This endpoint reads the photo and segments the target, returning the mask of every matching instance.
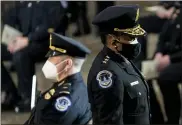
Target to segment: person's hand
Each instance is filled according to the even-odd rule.
[[[173,14],[172,18],[174,21],[180,12],[179,8],[178,10],[175,10],[177,11]]]
[[[16,52],[26,47],[27,47],[29,42],[27,37],[17,37],[16,40],[15,46],[13,52]]]
[[[14,51],[14,49],[16,45],[16,41],[14,39],[13,41],[8,43],[7,48],[10,53],[13,53]]]
[[[165,17],[168,19],[172,18],[173,12],[174,14],[175,9],[176,8],[172,7],[165,12]]]
[[[175,10],[175,9],[176,8],[172,7],[168,9],[163,8],[165,7],[161,7],[156,11],[156,15],[162,19],[170,19]]]
[[[161,7],[158,8],[156,12],[156,14],[159,18],[164,19],[166,15],[166,9],[165,8],[161,6]]]
[[[161,71],[165,68],[170,64],[170,56],[168,55],[164,55],[160,60],[158,66],[158,71]]]
[[[160,62],[160,61],[163,56],[163,54],[161,53],[156,53],[154,59],[155,60],[158,62]]]

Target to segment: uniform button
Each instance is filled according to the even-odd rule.
[[[29,4],[28,2],[28,7],[29,9],[32,5],[31,1]]]
[[[180,28],[180,24],[177,24],[176,27],[178,30]]]
[[[150,119],[152,116],[152,114],[150,114]]]
[[[150,99],[150,96],[148,96],[148,99]]]

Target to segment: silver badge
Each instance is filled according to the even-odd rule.
[[[103,70],[98,73],[96,78],[99,83],[99,86],[103,88],[107,88],[111,86],[112,84],[112,73],[111,72],[106,70]]]
[[[62,97],[60,97],[56,100],[55,107],[57,110],[63,112],[67,110],[70,105],[71,107],[71,103],[70,99],[64,96]]]

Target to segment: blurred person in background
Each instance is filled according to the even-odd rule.
[[[113,6],[114,5],[114,1],[96,1],[97,7],[97,13],[95,14],[97,14],[106,8],[110,6]]]
[[[18,79],[18,94],[13,86],[14,85],[10,77],[3,64],[1,62],[2,70],[2,86],[3,86],[2,90],[6,88],[8,94],[6,98],[5,105],[12,108],[16,105],[16,110],[21,112],[22,111],[29,111],[30,109],[31,88],[32,84],[32,77],[35,72],[35,62],[44,60],[44,56],[48,49],[49,41],[49,35],[47,31],[49,28],[53,28],[56,31],[61,33],[63,29],[60,29],[61,21],[64,14],[64,10],[60,2],[54,2],[32,1],[19,1],[21,2],[16,1],[14,8],[11,8],[5,15],[3,20],[4,24],[8,24],[23,33],[23,36],[17,37],[7,45],[2,45],[2,61],[12,60],[14,66],[17,73]],[[19,94],[21,99],[16,96]]]
[[[179,6],[180,4],[180,2],[178,1],[162,1],[157,5],[157,9],[153,12],[155,13],[147,16],[141,17],[139,21],[141,26],[145,29],[148,34],[151,33],[155,33],[159,34],[160,33],[162,28],[166,21],[170,19],[175,9],[174,6]],[[140,37],[139,39],[139,43],[140,41],[142,47],[140,55],[134,60],[135,63],[138,68],[141,69],[141,62],[147,58],[147,36],[143,37]]]
[[[114,5],[114,1],[96,1],[97,9],[96,14],[97,14],[106,8],[110,6],[113,6]],[[96,35],[99,35],[100,31],[99,27],[96,33]]]
[[[87,35],[90,34],[91,30],[90,24],[89,23],[88,18],[87,14],[88,16],[87,2],[85,1],[69,1],[68,6],[68,11],[71,15],[71,21],[76,23],[76,30],[73,34],[73,36],[78,37],[83,35]]]
[[[132,60],[137,57],[140,52],[140,43],[138,43],[137,38],[146,34],[146,33],[140,26],[138,21],[139,17],[139,6],[135,5],[125,5],[121,6],[112,6],[105,9],[96,15],[92,23],[100,28],[101,34],[101,40],[104,45],[103,49],[99,53],[94,60],[89,73],[87,82],[88,88],[89,102],[91,103],[91,107],[93,118],[93,124],[112,124],[116,125],[131,124],[136,124],[149,125],[151,117],[150,110],[150,99],[148,85],[139,70],[133,64]]]
[[[167,21],[171,19],[172,15],[175,11],[175,7],[180,7],[181,3],[180,1],[161,1],[157,6],[157,10],[153,11],[156,13],[153,15],[145,16],[140,18],[139,21],[141,25],[147,32],[148,33],[157,33],[159,34],[163,29],[164,25]],[[163,114],[161,110],[160,106],[157,100],[156,95],[153,88],[152,84],[149,84],[153,82],[150,80],[148,80],[150,91],[150,100],[151,106],[152,120],[152,124],[163,124],[164,122]],[[142,61],[147,59],[147,36],[144,37],[140,37],[138,40],[141,44],[141,52],[138,57],[134,60],[134,62],[139,69],[143,68],[141,66]],[[168,34],[171,35],[173,34]]]
[[[35,106],[32,111],[30,118],[26,121],[25,125],[38,124],[44,125],[45,124],[51,124],[70,125],[75,124],[82,125],[86,125],[90,121],[92,116],[91,114],[90,105],[88,101],[87,89],[80,72],[86,57],[91,51],[86,47],[80,43],[70,38],[60,35],[56,33],[51,33],[50,47],[50,51],[46,55],[48,58],[42,69],[44,76],[48,79],[53,80],[53,84],[51,88],[41,94],[38,98]]]
[[[154,58],[158,63],[158,64],[157,68],[160,74],[158,80],[158,84],[160,85],[161,93],[162,91],[165,107],[166,112],[168,119],[167,124],[179,124],[180,113],[180,109],[182,104],[180,102],[180,92],[178,86],[179,83],[182,83],[182,9],[181,5],[178,9],[177,7],[175,11],[172,15],[170,19],[165,23],[161,33],[160,34],[159,40]],[[154,111],[156,111],[157,112],[158,111],[154,109]]]

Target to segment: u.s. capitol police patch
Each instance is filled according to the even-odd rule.
[[[70,105],[71,107],[71,103],[70,99],[65,96],[61,97],[60,96],[57,100],[56,98],[55,108],[59,111],[63,112],[67,110]]]
[[[109,71],[105,70],[103,70],[98,73],[96,78],[99,83],[99,86],[102,88],[108,88],[112,86],[112,81],[113,83],[112,78],[113,74]]]

